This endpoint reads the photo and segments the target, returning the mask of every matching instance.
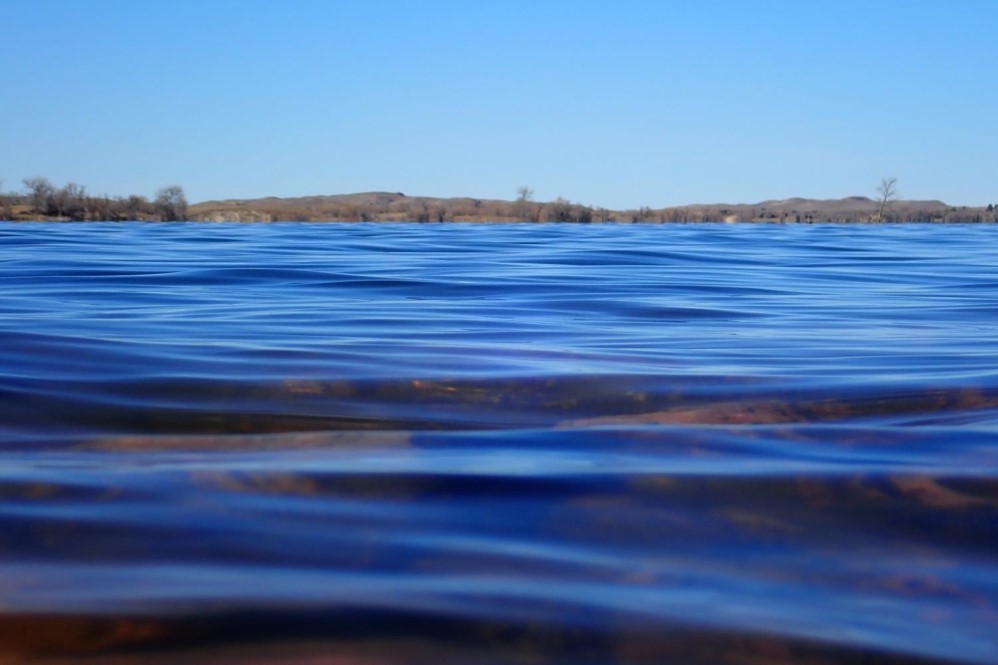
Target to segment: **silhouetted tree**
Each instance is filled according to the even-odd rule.
[[[652,211],[649,207],[642,207],[635,211],[631,212],[631,222],[645,222],[651,220],[653,216]]]
[[[24,178],[23,183],[27,190],[30,205],[35,212],[42,215],[49,214],[50,208],[54,207],[54,203],[55,187],[47,178],[41,177]]]
[[[67,216],[75,220],[85,219],[87,212],[86,189],[84,186],[70,182],[56,192],[55,197],[57,210],[56,213],[59,217]]]
[[[126,200],[117,200],[119,212],[124,219],[135,220],[155,212],[155,207],[144,196],[136,195],[130,195]]]
[[[877,215],[877,221],[882,221],[884,211],[890,202],[896,200],[898,195],[896,189],[897,181],[897,177],[883,177],[877,189],[880,203]]]
[[[182,188],[177,185],[173,185],[160,189],[157,193],[155,201],[155,207],[159,213],[163,221],[179,221],[187,218],[187,210],[188,204]]]
[[[517,197],[514,205],[515,209],[515,214],[523,221],[527,221],[531,219],[530,211],[532,206],[531,204],[533,200],[534,192],[530,187],[524,185],[517,188]]]
[[[548,221],[559,222],[566,222],[571,220],[572,207],[570,202],[562,197],[558,197],[555,201],[547,206],[546,217]]]

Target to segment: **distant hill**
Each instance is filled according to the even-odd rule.
[[[189,214],[194,219],[209,221],[265,221],[288,220],[311,221],[463,221],[696,222],[704,221],[801,222],[995,222],[995,210],[990,207],[955,207],[938,200],[901,200],[889,202],[885,209],[883,221],[877,218],[880,202],[867,197],[855,196],[838,199],[816,199],[792,198],[748,204],[700,204],[654,209],[611,210],[580,205],[561,199],[546,202],[487,199],[464,197],[445,198],[412,196],[399,192],[363,192],[359,193],[279,198],[233,199],[200,202],[189,207]]]
[[[796,198],[763,201],[755,204],[719,204],[686,206],[685,209],[723,221],[823,221],[864,222],[875,221],[881,202],[861,195],[838,199],[814,199]],[[946,216],[956,214],[960,210],[937,200],[896,200],[888,203],[884,213],[885,221],[946,221]],[[985,213],[985,209],[973,209]]]

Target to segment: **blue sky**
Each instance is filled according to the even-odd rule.
[[[959,206],[998,203],[998,3],[993,0],[893,1],[584,0],[535,2],[266,0],[0,0],[5,31],[0,43],[0,177],[6,190],[20,189],[23,178],[42,174],[58,184],[76,181],[95,193],[152,195],[162,185],[181,184],[191,200],[391,190],[417,195],[513,198],[519,185],[530,185],[542,201],[562,196],[577,202],[614,208],[720,202],[752,202],[770,198],[872,195],[881,176],[897,176],[902,198],[938,198]]]

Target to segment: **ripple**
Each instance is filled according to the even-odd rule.
[[[991,662],[998,647],[998,567],[998,335],[998,248],[992,226],[853,227],[825,225],[9,224],[0,223],[0,449],[0,660],[99,662],[572,663]]]

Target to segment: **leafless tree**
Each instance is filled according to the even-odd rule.
[[[528,221],[530,217],[531,202],[533,201],[534,191],[529,187],[524,185],[517,188],[517,198],[515,203],[516,213],[522,221]]]
[[[558,197],[553,203],[549,204],[545,207],[545,217],[548,221],[557,222],[566,222],[591,223],[593,219],[593,210],[588,206],[573,203],[562,197]]]
[[[631,212],[631,222],[645,222],[651,220],[653,217],[653,211],[648,207],[642,207],[637,210]]]
[[[85,218],[87,213],[87,207],[86,188],[79,184],[70,182],[55,193],[55,197],[57,210],[57,215],[61,217],[65,215],[75,220],[80,220]]]
[[[879,207],[877,215],[877,221],[882,221],[885,208],[893,201],[898,198],[898,193],[896,188],[897,182],[897,177],[882,177],[880,183],[877,189],[879,200]]]
[[[153,212],[154,208],[144,196],[136,195],[130,195],[127,199],[118,201],[118,206],[126,219],[132,220],[136,220]]]
[[[53,207],[55,194],[56,190],[54,186],[47,178],[41,177],[24,178],[23,183],[27,190],[31,206],[37,214],[49,214],[49,208]]]
[[[160,214],[162,221],[178,221],[187,219],[187,210],[188,204],[182,187],[176,185],[172,185],[158,190],[154,204]]]

